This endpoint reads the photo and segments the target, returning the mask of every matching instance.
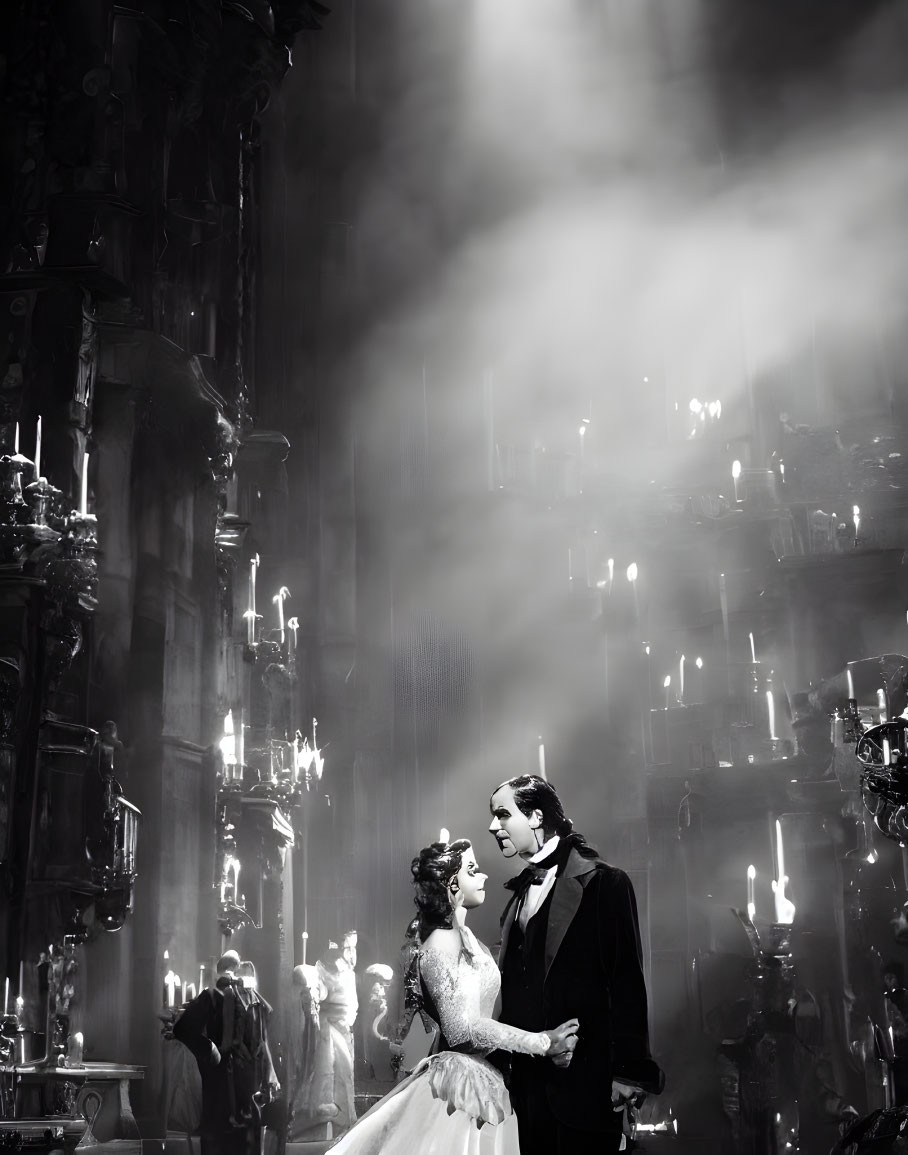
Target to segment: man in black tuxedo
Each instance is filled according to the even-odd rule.
[[[580,1019],[576,1049],[550,1060],[520,1055],[512,1055],[510,1093],[519,1124],[521,1155],[561,1155],[565,1153],[620,1151],[624,1104],[640,1101],[646,1092],[660,1092],[665,1078],[649,1052],[646,993],[636,903],[632,884],[625,872],[602,861],[581,835],[574,833],[554,788],[542,777],[524,774],[506,781],[491,794],[491,830],[506,858],[519,855],[528,865],[521,875],[507,884],[514,892],[503,914],[499,964],[502,974],[501,1022],[538,1032],[574,1017]]]

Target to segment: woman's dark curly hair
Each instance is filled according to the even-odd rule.
[[[419,935],[423,942],[433,930],[440,927],[447,928],[452,927],[452,908],[449,891],[450,882],[460,871],[464,852],[472,846],[468,840],[460,839],[450,843],[436,842],[422,849],[412,861],[411,870],[415,892],[414,901],[418,909]]]

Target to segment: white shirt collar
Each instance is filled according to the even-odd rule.
[[[543,845],[528,861],[534,863],[542,861],[550,854],[554,851],[560,840],[560,836],[554,835],[546,841]]]

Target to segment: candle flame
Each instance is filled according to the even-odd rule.
[[[698,656],[695,661],[695,664],[698,669],[702,669],[704,664],[702,657]]]
[[[732,464],[732,476],[734,480],[739,479],[742,471],[741,461],[735,460]]]
[[[747,877],[753,881],[756,877],[756,867],[752,864],[748,866],[747,873]]]
[[[671,675],[666,675],[663,682],[663,687],[667,689],[671,684]]]
[[[627,568],[626,572],[627,580],[632,583],[635,582],[638,576],[638,565],[633,561]]]
[[[448,828],[442,827],[439,833],[439,837],[438,841],[446,845],[450,842],[450,833]]]

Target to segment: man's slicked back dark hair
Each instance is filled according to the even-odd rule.
[[[501,784],[496,790],[506,786],[512,790],[517,806],[524,815],[528,816],[535,810],[539,810],[542,815],[543,830],[547,837],[555,835],[564,836],[571,833],[574,824],[565,815],[561,801],[554,787],[551,783],[539,776],[523,774],[509,779]]]

